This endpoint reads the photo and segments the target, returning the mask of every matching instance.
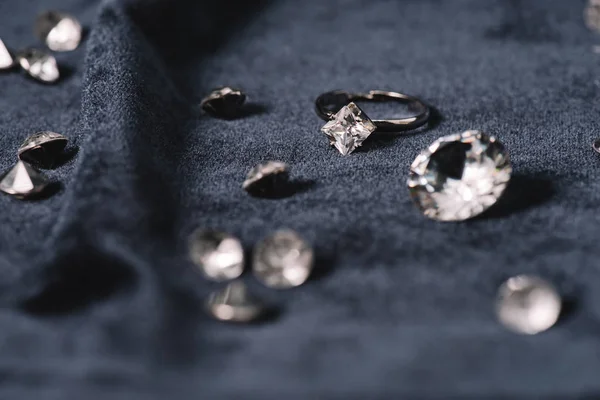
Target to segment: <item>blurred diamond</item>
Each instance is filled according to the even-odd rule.
[[[278,289],[284,289],[298,286],[304,283],[308,279],[313,267],[313,250],[298,234],[290,230],[283,230],[277,232],[261,241],[255,249],[253,263],[253,271],[256,277],[267,286]]]
[[[509,278],[499,289],[496,308],[499,320],[509,329],[519,333],[533,335],[547,330],[557,322],[561,309],[561,299],[555,288],[548,282],[538,277],[523,275]]]
[[[251,322],[261,317],[266,311],[265,307],[261,301],[250,295],[245,284],[239,280],[231,283],[221,290],[210,295],[206,303],[207,310],[213,317],[221,321],[238,322]]]
[[[289,176],[289,170],[287,164],[280,161],[268,161],[268,162],[257,165],[250,170],[242,186],[246,191],[254,195],[271,194],[276,191],[279,186],[287,181]]]
[[[15,197],[22,198],[32,197],[41,193],[47,186],[49,182],[45,176],[28,164],[21,161],[18,161],[14,167],[4,175],[0,181],[0,190]]]
[[[363,142],[376,130],[376,126],[356,104],[352,102],[343,107],[333,116],[331,121],[327,122],[320,130],[327,135],[330,141],[330,144],[336,147],[342,155],[348,155],[362,145]]]
[[[0,40],[0,70],[4,70],[12,68],[14,65],[14,59],[12,55],[5,45],[4,46],[4,41]]]
[[[189,253],[192,260],[200,269],[207,278],[217,281],[223,281],[237,278],[242,274],[244,265],[244,254],[242,246],[238,239],[226,233],[222,232],[208,230],[198,229],[191,236],[189,242]]]
[[[201,108],[206,112],[213,116],[221,118],[233,118],[239,115],[239,112],[246,99],[246,95],[241,90],[228,87],[224,87],[215,90],[201,101]]]
[[[32,77],[42,82],[49,83],[55,82],[59,79],[60,75],[56,59],[51,55],[36,49],[27,49],[19,54],[17,58],[22,68]]]
[[[593,149],[597,152],[600,153],[600,139],[598,139],[594,141],[592,145]]]
[[[408,186],[412,197],[425,215],[430,218],[442,221],[461,221],[480,214],[494,204],[503,193],[510,179],[512,170],[508,156],[504,148],[495,138],[478,131],[467,131],[463,133],[446,136],[437,140],[418,156],[413,163],[408,181]]]
[[[67,51],[72,51],[78,47],[82,38],[82,27],[75,17],[70,15],[54,11],[48,11],[38,16],[35,25],[35,33],[51,50],[60,52]]]
[[[34,134],[28,137],[18,150],[18,157],[22,160],[35,165],[45,168],[50,168],[54,165],[55,161],[62,153],[68,141],[66,137],[58,133],[47,131],[42,131]]]
[[[584,16],[585,22],[589,29],[591,29],[600,32],[600,0],[589,0],[587,6],[584,11]]]

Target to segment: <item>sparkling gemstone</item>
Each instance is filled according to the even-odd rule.
[[[284,289],[299,286],[307,280],[313,268],[313,250],[298,234],[290,230],[281,230],[268,237],[258,244],[254,252],[253,267],[253,272],[258,279],[267,286],[278,289]]]
[[[65,136],[54,132],[46,131],[42,131],[29,136],[20,147],[18,150],[18,157],[22,160],[43,168],[51,168],[58,156],[60,156],[66,145],[68,140]]]
[[[589,0],[584,12],[584,17],[586,24],[588,28],[600,32],[600,0]]]
[[[56,59],[51,55],[36,49],[29,49],[20,53],[18,56],[19,63],[24,70],[32,77],[42,82],[49,83],[55,82],[59,79],[60,75]]]
[[[598,139],[594,141],[592,145],[593,149],[597,152],[600,153],[600,139]]]
[[[217,231],[198,229],[191,236],[189,242],[189,253],[192,260],[200,269],[207,278],[217,281],[223,281],[237,278],[242,274],[244,265],[244,254],[242,246],[238,239],[226,233]]]
[[[497,302],[497,312],[500,322],[509,329],[521,334],[536,334],[547,330],[557,322],[561,309],[561,299],[556,289],[548,282],[538,277],[521,275],[509,279],[499,288]]]
[[[39,194],[44,191],[48,184],[48,179],[40,172],[25,162],[19,161],[14,167],[4,175],[0,181],[0,190],[8,194],[14,195],[15,197],[22,198],[32,197]]]
[[[328,122],[320,130],[328,136],[331,145],[336,147],[343,156],[349,154],[361,146],[364,141],[376,130],[376,126],[356,104],[352,102],[346,106],[342,107],[332,118],[332,120]]]
[[[289,170],[288,165],[280,161],[267,161],[269,162],[259,164],[252,168],[247,175],[246,179],[242,185],[243,189],[254,195],[268,194],[274,191],[283,183],[287,182],[289,175]]]
[[[72,51],[78,47],[82,38],[82,26],[73,16],[55,11],[47,11],[38,16],[35,25],[35,32],[38,37],[45,42],[51,50],[60,52],[65,51]]]
[[[213,116],[221,118],[233,118],[237,116],[246,99],[246,95],[241,90],[228,87],[224,87],[215,90],[202,100],[201,107],[204,111]]]
[[[223,289],[210,295],[206,303],[206,307],[209,313],[215,318],[221,321],[238,322],[244,323],[254,321],[264,315],[266,308],[263,303],[250,294],[245,284],[240,281],[236,281],[229,284]]]
[[[12,55],[5,45],[4,44],[2,40],[0,40],[0,70],[4,70],[12,68],[14,65],[14,59]]]
[[[450,135],[438,139],[417,157],[411,166],[408,186],[413,199],[427,217],[442,221],[461,221],[478,215],[493,205],[503,193],[510,179],[512,170],[508,156],[504,148],[495,138],[478,131],[467,131],[460,134]]]

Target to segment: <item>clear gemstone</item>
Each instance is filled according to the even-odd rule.
[[[328,136],[331,145],[335,146],[343,155],[349,154],[361,146],[364,141],[376,130],[376,126],[356,104],[352,102],[346,106],[342,107],[332,118],[332,120],[328,122],[320,130]]]
[[[18,59],[21,66],[30,76],[40,81],[47,83],[53,83],[59,79],[60,75],[56,59],[51,55],[36,49],[29,49],[19,54]]]
[[[584,17],[586,24],[588,28],[600,32],[600,0],[589,0],[586,8],[584,12]]]
[[[242,246],[238,239],[226,233],[222,232],[208,230],[198,229],[191,235],[189,243],[189,253],[192,260],[200,269],[207,278],[217,281],[223,281],[237,278],[242,274],[244,265],[244,254]]]
[[[10,52],[4,44],[2,40],[0,40],[0,70],[5,70],[13,67],[14,63],[14,59],[11,53]]]
[[[46,11],[37,18],[35,25],[35,31],[37,36],[46,43],[51,50],[60,52],[65,51],[72,51],[78,47],[82,38],[82,26],[73,16],[66,14],[53,11]]]
[[[304,283],[308,279],[313,267],[313,250],[298,234],[290,230],[281,230],[268,237],[258,244],[255,250],[253,262],[253,271],[256,277],[267,286],[278,289],[284,289],[298,286]]]
[[[275,190],[280,183],[287,181],[289,174],[289,170],[288,165],[280,161],[267,161],[269,162],[258,164],[249,171],[245,180],[242,185],[243,189],[253,194],[260,194]]]
[[[445,136],[437,140],[417,157],[411,166],[408,186],[412,197],[426,216],[441,221],[461,221],[478,215],[493,205],[503,193],[510,179],[512,170],[508,156],[504,148],[495,138],[478,131],[467,131],[461,134]]]
[[[4,175],[0,181],[0,190],[5,193],[13,195],[20,198],[25,198],[40,194],[48,185],[48,179],[41,173],[28,164],[21,161],[19,161],[13,168]]]
[[[231,283],[221,290],[210,295],[206,303],[207,309],[212,316],[220,321],[239,322],[251,322],[262,316],[265,312],[265,308],[262,302],[250,295],[246,286],[243,282],[237,281]]]
[[[34,134],[28,137],[20,147],[18,150],[18,157],[22,160],[32,164],[37,165],[43,168],[50,168],[53,166],[56,159],[62,152],[68,141],[66,137],[58,133],[47,131],[42,131]]]
[[[242,106],[246,100],[246,95],[241,90],[228,87],[224,87],[215,90],[202,100],[201,107],[204,111],[216,117],[223,118],[233,118],[237,116]]]
[[[561,299],[555,288],[548,282],[538,277],[521,275],[509,279],[499,288],[497,302],[497,312],[500,322],[509,329],[521,334],[536,334],[547,330],[557,322],[561,309]]]
[[[597,152],[600,153],[600,139],[598,139],[594,141],[592,145],[593,149]]]

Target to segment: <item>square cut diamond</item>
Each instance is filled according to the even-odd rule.
[[[375,130],[376,126],[356,104],[352,102],[343,107],[332,117],[333,119],[324,125],[320,130],[328,136],[331,145],[335,146],[343,156],[349,154],[362,145],[363,141],[367,139]]]

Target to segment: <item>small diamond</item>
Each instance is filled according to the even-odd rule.
[[[266,309],[262,302],[261,302],[248,293],[248,289],[244,283],[240,281],[236,281],[231,283],[221,290],[210,295],[206,303],[206,308],[211,315],[218,320],[223,321],[246,323],[253,321],[264,315]]]
[[[38,166],[42,168],[50,168],[53,166],[56,159],[63,151],[68,141],[66,137],[58,133],[47,131],[42,131],[34,134],[28,137],[18,150],[18,157],[22,160]]]
[[[585,22],[589,29],[597,31],[600,31],[600,0],[589,0],[588,4],[584,12],[584,18]]]
[[[411,170],[408,185],[412,197],[425,215],[430,218],[442,221],[461,221],[478,215],[493,205],[503,193],[510,179],[512,170],[508,156],[504,148],[495,138],[478,131],[467,131],[461,134],[446,136],[437,140],[417,157],[411,166]]]
[[[19,198],[31,197],[40,194],[47,186],[49,182],[45,176],[28,164],[21,161],[18,161],[16,165],[8,172],[4,175],[0,181],[0,190],[5,193],[13,195]]]
[[[78,47],[82,38],[82,27],[76,18],[67,14],[51,11],[46,11],[37,18],[35,25],[35,32],[38,37],[45,42],[51,50],[60,52],[67,51],[72,51]]]
[[[509,329],[519,333],[533,335],[547,330],[557,322],[561,309],[561,299],[555,288],[548,282],[538,277],[532,276],[520,275],[507,280],[499,289],[496,308],[499,320]]]
[[[198,229],[190,236],[189,247],[189,253],[192,260],[200,269],[207,278],[217,281],[223,281],[237,278],[242,274],[244,263],[244,254],[242,246],[238,239],[226,233],[214,231]]]
[[[254,195],[266,194],[275,191],[280,184],[286,182],[289,176],[289,168],[284,162],[278,161],[268,161],[268,162],[259,164],[252,168],[247,175],[246,179],[242,185],[243,189]]]
[[[376,126],[356,104],[352,102],[346,106],[342,107],[332,118],[332,120],[328,122],[322,127],[321,131],[327,135],[330,141],[330,144],[336,147],[343,156],[349,154],[361,146],[364,141],[376,130]]]
[[[18,55],[18,61],[22,68],[32,77],[42,82],[49,83],[53,83],[59,79],[60,75],[56,59],[51,55],[36,49],[29,49],[22,52]]]
[[[256,277],[267,286],[278,289],[284,289],[298,286],[304,283],[308,279],[313,267],[313,250],[298,234],[290,230],[283,230],[275,233],[258,244],[255,250],[253,265],[253,271]]]
[[[2,40],[0,40],[0,70],[4,70],[12,68],[14,65],[14,59],[12,55],[5,45],[4,44]]]
[[[593,149],[597,152],[600,153],[600,139],[598,139],[594,141],[592,145]]]
[[[237,116],[242,106],[246,100],[246,95],[241,90],[228,87],[223,87],[215,90],[202,100],[201,107],[204,111],[213,116],[221,118],[233,118]]]

